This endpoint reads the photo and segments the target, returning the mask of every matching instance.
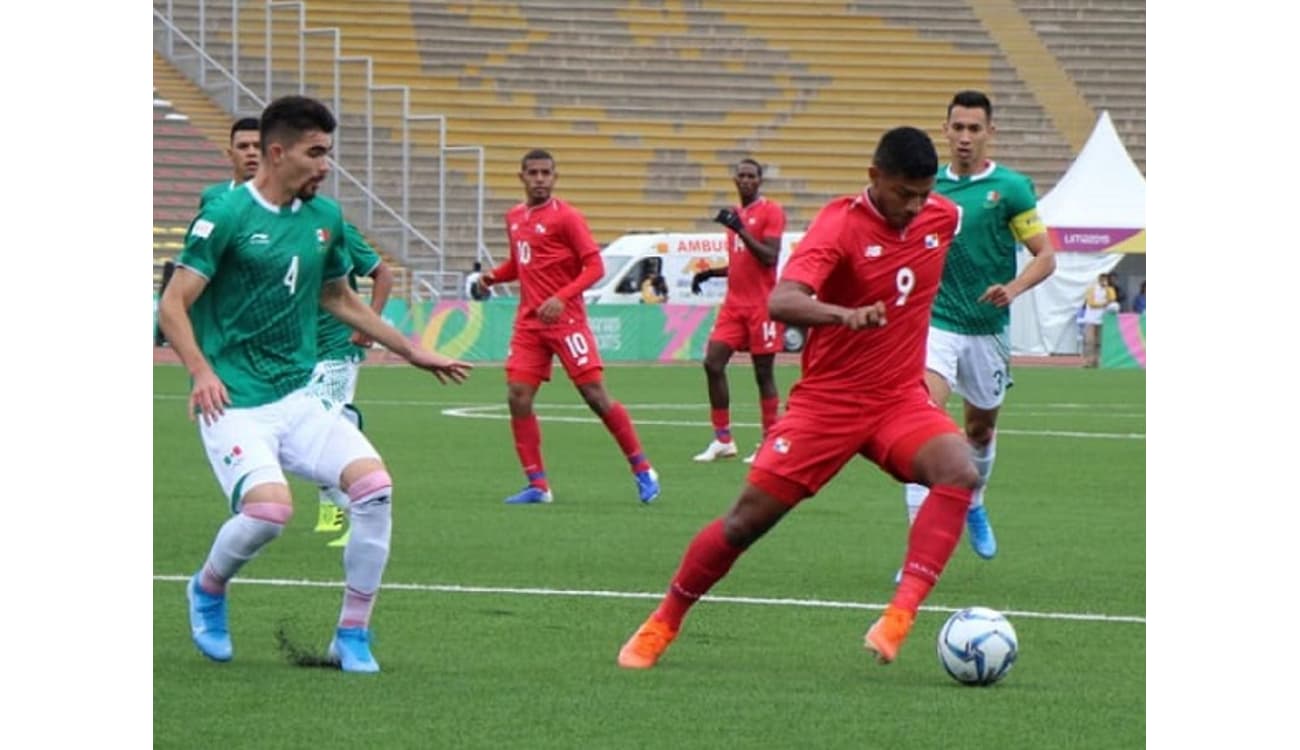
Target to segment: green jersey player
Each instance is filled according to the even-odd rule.
[[[361,429],[363,423],[360,410],[353,404],[360,365],[373,341],[365,334],[352,330],[322,308],[318,319],[317,350],[318,361],[312,376],[312,386],[323,398],[343,404],[344,413]],[[344,250],[353,268],[346,277],[350,288],[356,291],[358,277],[370,277],[373,281],[370,307],[377,314],[381,313],[390,295],[393,281],[392,271],[352,224],[344,222]],[[337,486],[321,485],[316,532],[333,532],[342,529],[345,511],[349,504],[347,495]],[[345,547],[351,534],[345,533],[327,544],[332,547]]]
[[[190,226],[179,266],[159,305],[163,331],[194,381],[187,405],[213,469],[234,514],[220,528],[204,564],[187,585],[192,639],[202,654],[216,661],[228,661],[234,653],[227,623],[226,586],[241,567],[281,534],[293,511],[285,470],[317,483],[337,483],[349,497],[352,534],[344,555],[345,586],[342,611],[329,651],[345,672],[374,672],[380,669],[370,650],[369,619],[387,561],[391,527],[392,480],[377,452],[337,405],[315,395],[307,385],[315,364],[318,306],[443,381],[461,382],[468,374],[469,364],[418,348],[376,315],[345,283],[350,264],[343,251],[343,219],[337,203],[315,194],[328,172],[335,118],[322,103],[305,97],[288,96],[271,103],[260,117],[261,160],[255,178],[206,207]]]
[[[984,505],[984,491],[995,460],[995,423],[1007,389],[1011,385],[1009,329],[1011,301],[1054,273],[1056,262],[1046,229],[1038,215],[1034,187],[1028,177],[985,158],[994,131],[991,102],[979,91],[960,91],[952,98],[943,130],[950,147],[951,163],[939,171],[935,191],[957,203],[962,209],[961,229],[948,253],[928,335],[926,380],[933,402],[943,405],[954,390],[964,399],[964,427],[982,483],[973,495],[966,523],[971,545],[979,556],[988,560],[996,554],[997,544]],[[914,519],[928,491],[921,485],[908,484],[905,492],[910,522]],[[1020,243],[1035,257],[1018,276],[1016,253]]]
[[[230,135],[230,145],[224,150],[232,166],[232,179],[207,186],[200,195],[199,208],[201,210],[214,200],[221,198],[246,181],[252,179],[257,170],[260,158],[259,142],[260,138],[259,122],[257,118],[247,117],[238,120],[232,124]]]

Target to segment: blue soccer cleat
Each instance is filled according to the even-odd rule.
[[[196,573],[189,581],[186,590],[193,642],[203,654],[214,661],[223,662],[231,660],[233,653],[233,646],[228,632],[226,600],[225,595],[212,595],[204,592],[198,584],[199,574]]]
[[[643,503],[649,503],[655,500],[660,493],[660,486],[657,472],[652,468],[642,472],[638,472],[634,475],[638,491],[639,500]]]
[[[507,504],[527,504],[550,503],[554,500],[551,490],[543,490],[534,486],[530,485],[514,495],[507,497],[504,502]]]
[[[381,671],[370,650],[370,635],[368,630],[363,628],[338,628],[328,650],[329,658],[338,662],[343,672],[376,673]]]
[[[971,545],[977,555],[984,559],[992,559],[997,553],[997,543],[986,512],[984,505],[969,508],[967,519],[967,528]]]

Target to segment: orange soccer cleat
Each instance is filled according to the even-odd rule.
[[[915,620],[915,614],[893,606],[888,606],[882,616],[867,630],[864,639],[864,648],[873,653],[878,663],[887,664],[894,661]]]
[[[677,635],[677,631],[665,623],[652,617],[644,622],[621,649],[618,656],[618,663],[620,667],[631,669],[647,669],[653,667]]]

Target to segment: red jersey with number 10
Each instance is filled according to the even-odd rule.
[[[539,206],[530,207],[522,203],[509,210],[505,216],[511,256],[520,285],[521,298],[516,317],[516,327],[544,328],[536,313],[538,307],[579,275],[586,257],[601,253],[584,218],[578,210],[556,197]],[[566,300],[562,321],[586,321],[585,304],[579,292]]]
[[[802,360],[802,379],[792,388],[791,401],[802,395],[855,401],[888,399],[891,395],[923,383],[927,337],[933,301],[937,293],[948,248],[960,228],[960,209],[948,199],[932,192],[918,216],[902,231],[892,228],[864,192],[860,195],[837,198],[818,213],[784,270],[781,279],[801,283],[811,288],[819,301],[854,309],[882,300],[886,306],[886,325],[854,331],[839,325],[812,327]]]
[[[776,266],[765,266],[749,249],[736,233],[728,229],[728,265],[727,288],[723,304],[736,310],[766,309],[768,298],[776,282]],[[779,238],[784,231],[786,219],[781,204],[761,196],[745,207],[733,206],[749,234],[760,241],[774,237]]]

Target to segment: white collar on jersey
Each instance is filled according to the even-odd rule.
[[[996,168],[996,162],[988,159],[986,168],[979,172],[968,176],[971,181],[982,179],[991,175]],[[954,173],[950,162],[945,169],[947,178],[954,181],[958,181],[963,177]]]
[[[281,213],[281,207],[273,204],[260,194],[255,187],[252,180],[249,180],[244,183],[256,202],[263,206],[267,210],[278,215]],[[302,202],[299,198],[295,197],[290,205],[291,213],[297,213],[302,206]]]

